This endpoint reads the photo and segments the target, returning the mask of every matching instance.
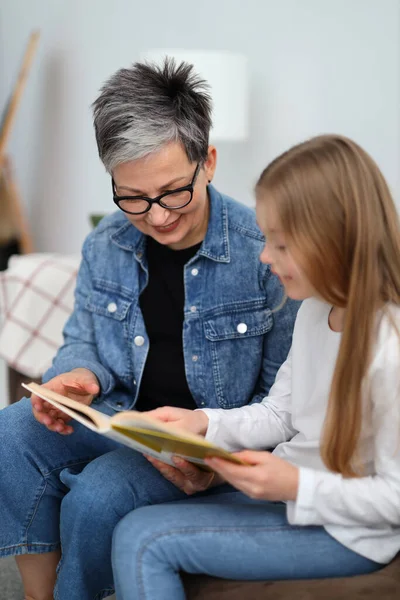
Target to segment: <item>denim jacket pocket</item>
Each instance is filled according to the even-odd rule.
[[[121,321],[126,318],[129,309],[132,303],[120,297],[114,292],[105,290],[101,291],[93,290],[87,299],[86,304],[86,309],[97,314]]]
[[[104,289],[105,290],[92,290],[86,301],[85,309],[97,316],[93,320],[93,325],[95,333],[97,349],[101,363],[111,370],[118,377],[124,379],[132,377],[132,361],[129,342],[130,322],[129,316],[131,307],[133,302],[121,297],[116,291]]]
[[[241,406],[249,401],[253,393],[261,368],[263,352],[264,337],[273,326],[273,319],[271,310],[258,304],[252,310],[248,307],[244,310],[228,310],[204,320],[204,333],[210,349],[214,384],[219,405],[223,408],[229,408]]]
[[[204,326],[206,338],[211,341],[218,341],[234,339],[241,339],[249,337],[263,335],[271,329],[272,325],[272,318],[271,311],[265,308],[261,308],[251,312],[247,311],[243,312],[239,311],[235,312],[230,311],[226,314],[221,314],[204,322]]]

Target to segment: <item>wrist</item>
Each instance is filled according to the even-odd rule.
[[[200,409],[195,412],[197,413],[198,427],[197,433],[202,436],[205,437],[206,434],[208,429],[209,419],[207,415],[203,410]]]
[[[299,470],[296,466],[292,466],[292,474],[288,483],[290,484],[287,487],[287,492],[285,500],[292,501],[296,502],[297,498],[299,485]]]
[[[73,369],[69,372],[74,373],[78,373],[83,374],[92,378],[94,383],[96,383],[100,388],[100,383],[96,375],[90,370],[86,368],[82,367],[78,367]]]
[[[96,378],[97,379],[93,372],[86,368],[82,367],[78,367],[73,369],[69,372],[76,373],[82,373],[89,374]]]

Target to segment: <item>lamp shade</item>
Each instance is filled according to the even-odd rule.
[[[223,51],[190,50],[178,49],[154,49],[141,53],[141,60],[161,64],[166,56],[175,58],[177,63],[184,61],[193,65],[196,73],[209,84],[213,103],[213,125],[210,136],[212,142],[221,141],[238,141],[245,140],[248,135],[248,104],[247,58],[240,54]]]

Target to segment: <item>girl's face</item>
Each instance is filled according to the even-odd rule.
[[[278,276],[285,288],[287,296],[295,300],[303,300],[316,294],[314,289],[302,271],[295,259],[288,246],[288,240],[281,228],[276,210],[270,202],[262,202],[257,199],[256,210],[258,223],[266,238],[266,242],[260,257],[261,262],[270,265],[272,272]]]

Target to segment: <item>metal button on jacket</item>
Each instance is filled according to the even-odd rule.
[[[117,310],[117,306],[115,302],[112,302],[108,304],[107,308],[108,312],[113,313],[115,313]]]
[[[142,336],[139,335],[134,338],[134,342],[136,346],[141,346],[143,345],[145,341],[143,336]]]

